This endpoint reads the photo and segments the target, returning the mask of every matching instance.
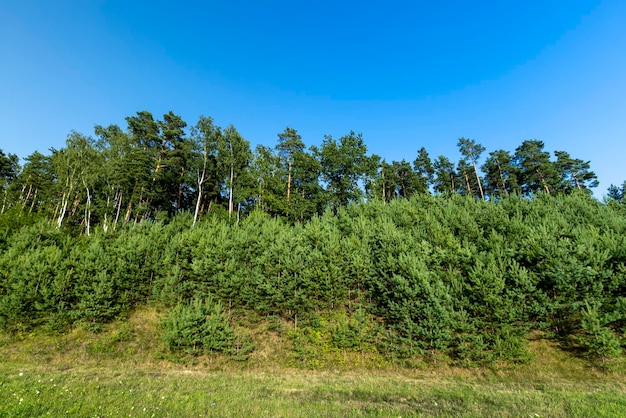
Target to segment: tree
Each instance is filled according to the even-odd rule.
[[[391,200],[394,196],[398,179],[392,165],[383,160],[380,167],[380,177],[377,182],[376,189],[376,195],[381,197],[384,202]]]
[[[251,180],[251,196],[254,196],[255,206],[258,208],[271,215],[285,215],[288,211],[289,202],[285,200],[285,187],[281,173],[281,159],[273,149],[259,144],[254,151],[252,161],[249,169]]]
[[[235,185],[238,177],[248,165],[252,156],[249,142],[241,136],[234,126],[231,125],[224,130],[224,134],[219,138],[218,147],[218,164],[229,174],[226,182],[228,193],[228,204],[229,220],[232,216],[234,208],[234,195]]]
[[[77,168],[74,161],[70,157],[64,150],[57,150],[53,149],[51,158],[53,169],[55,175],[57,188],[60,188],[61,198],[57,205],[54,216],[56,217],[57,229],[61,227],[62,223],[67,212],[68,203],[73,196],[78,181],[77,176]]]
[[[139,154],[139,150],[133,146],[130,136],[117,125],[110,125],[106,127],[96,125],[94,131],[97,136],[96,147],[101,155],[102,189],[103,197],[105,201],[100,204],[103,214],[102,227],[107,232],[111,223],[114,231],[118,223],[124,199],[128,199],[130,205],[133,189],[133,185],[141,175],[133,170],[137,162],[134,157]]]
[[[19,170],[18,157],[14,154],[10,154],[6,155],[0,148],[0,191],[3,196],[3,200],[2,207],[0,211],[0,214],[4,213],[7,203],[7,197],[9,189],[17,177]]]
[[[617,186],[613,184],[609,185],[607,199],[614,202],[620,203],[624,203],[624,199],[626,196],[626,181],[624,181],[621,186]]]
[[[459,184],[458,177],[453,164],[444,156],[439,156],[433,164],[434,174],[435,177],[434,182],[434,189],[436,193],[448,194],[455,193]]]
[[[435,174],[431,159],[430,158],[428,153],[424,147],[423,147],[418,150],[418,154],[416,158],[413,163],[413,167],[419,178],[419,181],[421,184],[420,188],[427,192],[434,179],[434,174]]]
[[[281,160],[287,167],[288,174],[286,199],[289,204],[290,201],[291,190],[292,182],[292,170],[294,161],[294,157],[296,153],[304,151],[305,146],[296,130],[290,127],[286,127],[284,131],[278,135],[278,142],[276,148],[281,158]]]
[[[31,212],[53,204],[52,200],[53,186],[55,179],[51,158],[36,151],[34,153],[25,158],[26,163],[16,179],[15,184],[20,190],[20,195],[19,200],[21,201],[23,210],[28,204],[30,213]]]
[[[161,142],[159,160],[156,171],[158,171],[159,165],[162,167],[160,178],[160,185],[159,190],[162,194],[160,208],[168,211],[169,214],[180,212],[185,209],[189,199],[189,191],[186,181],[186,174],[191,163],[193,147],[192,141],[186,137],[184,129],[187,125],[180,116],[175,115],[171,110],[163,116],[163,120],[158,122],[161,133]]]
[[[415,172],[407,161],[403,160],[399,162],[394,160],[391,164],[384,162],[381,165],[381,171],[378,189],[382,189],[382,197],[387,201],[395,197],[407,198],[417,193],[427,193],[427,187],[422,181],[419,175]]]
[[[302,221],[310,218],[315,214],[321,214],[325,205],[324,191],[320,185],[321,168],[320,161],[315,157],[314,148],[309,151],[298,152],[294,154],[294,171],[293,175],[294,187],[297,192],[292,197],[291,203],[292,215],[292,219]]]
[[[562,151],[555,151],[554,154],[557,159],[555,163],[556,170],[561,180],[560,189],[565,192],[568,193],[575,189],[580,190],[588,190],[599,185],[596,174],[590,170],[590,162],[571,158],[568,152]]]
[[[329,195],[330,203],[336,211],[338,207],[358,200],[365,195],[359,184],[368,185],[376,173],[379,158],[375,156],[367,156],[367,149],[360,134],[356,134],[352,131],[347,135],[341,137],[338,142],[331,137],[327,135],[322,143],[321,149],[313,149],[320,162],[322,180],[326,185],[326,190]]]
[[[193,227],[196,224],[200,210],[205,190],[205,184],[211,180],[215,183],[219,175],[217,171],[217,156],[222,134],[221,128],[215,125],[211,117],[200,116],[199,120],[196,125],[192,129],[193,161],[190,163],[195,175],[196,183],[196,201],[194,213]]]
[[[191,162],[194,145],[190,139],[186,137],[185,129],[187,125],[182,119],[171,111],[165,114],[162,120],[155,120],[150,112],[142,111],[135,116],[127,117],[129,135],[131,144],[133,171],[139,175],[133,181],[132,199],[129,199],[125,218],[128,222],[134,207],[135,218],[140,217],[145,219],[161,211],[166,211],[169,215],[180,212],[191,205],[192,193],[188,183],[189,166]]]
[[[459,138],[457,145],[461,153],[466,161],[471,163],[474,169],[476,180],[480,193],[481,199],[485,198],[482,185],[477,165],[477,161],[482,153],[485,149],[482,145],[478,144],[473,139],[463,138]]]
[[[484,178],[484,190],[486,195],[492,197],[500,197],[511,194],[519,193],[519,189],[517,181],[517,169],[512,162],[512,157],[508,151],[498,150],[490,153],[481,170],[485,173]]]
[[[399,163],[394,162],[394,167],[399,179],[398,195],[407,198],[418,193],[428,193],[428,186],[421,180],[423,180],[412,168],[410,163],[403,160]]]
[[[90,236],[92,200],[95,185],[98,180],[100,164],[98,160],[98,154],[94,146],[94,139],[77,132],[73,131],[68,135],[65,148],[53,152],[52,160],[61,195],[61,200],[57,220],[57,228],[60,228],[68,210],[68,203],[72,201],[70,215],[75,214],[81,202],[81,189],[85,191],[84,214],[83,220],[86,234]]]
[[[477,188],[478,190],[478,184],[473,174],[473,168],[466,160],[462,159],[457,163],[457,167],[456,171],[458,174],[460,182],[457,186],[457,191],[461,194],[469,196],[473,196]]]
[[[538,140],[525,140],[516,150],[513,158],[513,162],[519,171],[519,182],[522,193],[527,196],[534,194],[542,190],[549,194],[555,189],[559,183],[555,167],[550,160],[550,153],[543,151],[544,143]]]
[[[129,162],[130,168],[134,175],[132,188],[125,214],[125,222],[129,221],[132,214],[135,213],[135,221],[140,216],[144,219],[150,216],[152,198],[160,194],[155,190],[158,174],[162,167],[163,149],[160,137],[160,129],[158,121],[155,121],[151,113],[146,111],[141,111],[136,116],[126,117],[131,144],[132,156]]]

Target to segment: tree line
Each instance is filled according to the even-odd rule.
[[[94,224],[106,230],[115,229],[118,225],[167,218],[183,212],[193,213],[194,226],[200,216],[210,212],[222,213],[230,219],[237,219],[255,209],[294,221],[304,221],[329,209],[335,212],[351,202],[379,200],[386,202],[419,194],[459,194],[485,200],[497,200],[509,195],[528,197],[538,192],[554,195],[571,193],[576,190],[588,191],[598,185],[597,177],[590,167],[590,162],[571,157],[566,151],[547,152],[540,140],[526,140],[512,152],[504,150],[491,151],[480,165],[485,148],[473,139],[460,138],[457,145],[462,157],[457,163],[444,156],[432,159],[424,147],[419,149],[413,161],[387,161],[368,151],[362,135],[351,132],[337,139],[327,134],[319,145],[306,146],[296,129],[288,127],[278,135],[275,146],[259,145],[252,150],[249,142],[231,125],[223,129],[210,117],[201,116],[192,127],[171,111],[158,120],[149,112],[141,111],[126,118],[127,125],[125,130],[116,125],[95,126],[94,137],[71,131],[63,148],[50,150],[50,155],[35,152],[25,158],[24,166],[20,166],[18,156],[0,151],[0,192],[2,196],[1,214],[7,211],[40,215],[54,221],[58,227],[66,224],[81,229],[89,236]],[[612,186],[608,195],[621,201],[622,189]]]
[[[195,354],[208,351],[244,354],[253,349],[252,334],[241,331],[248,318],[277,318],[288,325],[294,355],[302,365],[317,365],[329,350],[366,352],[386,359],[443,358],[459,363],[526,360],[525,342],[534,331],[601,361],[622,355],[626,344],[626,223],[625,186],[611,186],[607,203],[593,199],[590,190],[598,184],[589,162],[571,157],[566,151],[546,152],[542,141],[526,140],[512,152],[498,149],[484,157],[485,148],[472,139],[460,138],[457,143],[462,158],[456,163],[443,156],[432,159],[422,147],[413,161],[387,161],[369,153],[361,135],[351,132],[338,139],[326,135],[320,144],[307,147],[296,130],[290,127],[278,134],[275,146],[258,145],[254,150],[234,126],[218,127],[212,118],[202,117],[191,127],[170,111],[158,121],[147,111],[126,118],[127,128],[95,126],[94,137],[71,131],[64,147],[45,155],[35,151],[21,167],[17,156],[0,151],[0,331],[17,334],[39,329],[61,333],[77,325],[92,328],[126,315],[139,305],[153,302],[166,309],[162,332],[167,349]]]

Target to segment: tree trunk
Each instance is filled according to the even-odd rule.
[[[380,170],[380,176],[383,182],[383,202],[384,204],[386,199],[385,192],[385,170],[384,168]]]
[[[182,200],[183,193],[184,173],[184,166],[181,170],[181,176],[180,174],[181,181],[179,185],[178,191],[177,202],[177,212],[179,213],[181,212]]]
[[[194,217],[192,225],[192,228],[194,228],[197,221],[198,216],[202,197],[202,182],[199,182],[198,188],[198,192],[197,201],[195,207]]]
[[[79,192],[77,192],[74,199],[72,206],[72,208],[70,213],[70,217],[74,216],[78,207],[80,203],[79,194]]]
[[[59,216],[57,220],[57,230],[61,227],[65,214],[67,208],[68,198],[66,197],[66,193],[63,193],[61,203],[60,211]]]
[[[471,188],[469,181],[469,177],[466,172],[464,172],[464,176],[466,181],[466,185],[469,197],[470,196],[472,195]]]
[[[114,222],[113,229],[114,231],[116,228],[116,226],[119,220],[119,216],[120,214],[123,196],[123,193],[120,189],[117,194],[118,198],[117,203],[117,207],[116,214]]]
[[[475,159],[474,158],[473,154],[470,150],[470,157],[471,157],[475,173],[478,184],[481,197],[481,199],[485,200],[484,199],[484,194],[480,177],[478,171]]]
[[[288,204],[290,200],[291,181],[292,163],[290,160],[288,168],[288,180],[287,199]]]
[[[2,209],[1,208],[0,214],[3,214],[5,210],[7,195],[8,190],[6,189],[5,188],[4,195]]]
[[[233,205],[233,189],[234,173],[234,169],[232,165],[231,166],[230,174],[229,195],[229,222],[234,208]]]
[[[91,200],[89,188],[84,183],[85,187],[87,196],[86,201],[85,214],[86,232],[87,236],[90,236],[90,221],[91,209],[90,211]]]
[[[23,185],[21,189],[21,190],[19,198],[19,202],[20,200],[24,205],[25,207],[24,192],[26,188],[26,185]],[[32,185],[31,186],[32,188]]]
[[[503,190],[508,196],[508,191],[506,188],[506,186],[505,179],[504,179],[501,167],[499,160],[496,157],[496,162],[498,167],[499,173],[500,178],[502,183]]]
[[[456,188],[454,179],[454,175],[451,171],[449,174],[451,183],[451,191],[452,193],[456,193]]]
[[[536,171],[538,174],[540,178],[545,191],[550,195],[550,191],[548,187],[547,183],[544,177],[539,168],[537,168]]]
[[[129,201],[125,215],[125,223],[128,223],[130,220],[132,208],[132,199],[129,200]]]
[[[32,189],[32,184],[30,184],[29,187],[26,197],[24,200],[24,207],[28,201],[28,200],[30,197],[30,196]]]
[[[29,210],[29,214],[32,213],[33,208],[36,201],[36,198],[38,193],[38,189],[36,188],[34,193],[33,196]]]

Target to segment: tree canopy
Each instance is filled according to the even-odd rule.
[[[335,212],[341,207],[361,201],[405,199],[417,194],[459,194],[495,201],[507,195],[530,197],[538,193],[554,195],[583,191],[588,193],[599,184],[589,161],[572,157],[565,151],[555,151],[552,158],[540,140],[525,140],[514,151],[496,150],[481,160],[486,148],[473,139],[459,138],[457,144],[462,158],[456,163],[445,155],[432,159],[423,146],[416,154],[400,161],[387,161],[369,153],[363,136],[352,131],[336,139],[327,134],[318,145],[307,146],[296,128],[288,126],[278,134],[276,144],[258,145],[253,151],[249,143],[232,124],[223,129],[210,117],[202,116],[191,126],[171,110],[158,120],[147,110],[126,118],[127,127],[95,125],[94,137],[77,132],[70,133],[63,149],[53,149],[49,156],[36,152],[25,158],[21,168],[17,156],[0,151],[0,192],[2,196],[2,212],[14,208],[54,220],[59,228],[65,225],[89,233],[93,225],[115,229],[118,225],[172,217],[183,212],[193,213],[196,221],[208,213],[224,211],[232,219],[239,219],[255,210],[294,221],[305,220],[330,208]],[[620,191],[614,186],[608,196],[621,201]]]

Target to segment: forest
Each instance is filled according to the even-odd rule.
[[[626,209],[623,186],[611,186],[603,203],[592,197],[591,190],[599,184],[589,161],[574,158],[566,151],[545,152],[542,140],[525,140],[514,151],[500,150],[489,152],[473,139],[458,138],[459,162],[440,155],[433,160],[422,146],[410,160],[388,162],[368,152],[362,136],[352,131],[338,139],[326,135],[320,144],[307,147],[295,128],[286,127],[273,146],[258,145],[254,151],[234,126],[218,127],[211,117],[201,117],[192,127],[170,111],[159,120],[146,110],[126,118],[127,127],[96,125],[93,137],[71,131],[63,149],[29,155],[21,167],[18,156],[0,150],[0,330],[11,335],[28,332],[65,332],[76,326],[97,331],[102,324],[124,317],[139,306],[153,303],[163,307],[162,340],[167,350],[193,355],[216,352],[243,357],[255,347],[249,327],[250,318],[275,318],[290,326],[285,334],[302,364],[313,367],[332,350],[363,352],[392,359],[441,358],[460,364],[527,360],[525,342],[537,333],[596,361],[622,357],[626,339]]]

